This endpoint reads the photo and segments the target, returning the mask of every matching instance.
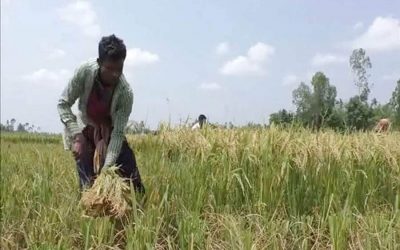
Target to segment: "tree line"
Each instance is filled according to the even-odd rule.
[[[0,131],[5,132],[27,132],[36,133],[41,131],[41,128],[33,124],[27,123],[17,123],[16,119],[12,118],[11,120],[7,120],[5,124],[1,124],[0,122]]]
[[[287,125],[296,123],[309,128],[317,130],[324,128],[331,128],[337,130],[367,130],[374,126],[379,119],[384,118],[389,118],[395,127],[400,127],[400,78],[388,103],[382,104],[378,103],[375,98],[370,99],[372,85],[369,72],[372,67],[371,61],[363,48],[353,50],[349,62],[354,78],[354,83],[358,90],[358,94],[352,97],[346,102],[341,99],[337,99],[337,92],[336,87],[332,84],[327,76],[322,72],[316,72],[311,80],[311,86],[302,82],[292,93],[293,100],[292,101],[296,108],[295,112],[282,109],[277,112],[270,115],[269,120],[270,124],[274,124]]]

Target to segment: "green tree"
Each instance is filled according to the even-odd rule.
[[[327,127],[329,127],[339,131],[344,131],[346,128],[346,111],[345,106],[342,100],[341,99],[338,101],[336,101],[335,105],[332,111],[332,114],[327,118],[325,123]]]
[[[299,87],[293,91],[293,102],[296,106],[296,115],[299,120],[305,125],[311,127],[318,130],[319,129],[326,124],[333,112],[335,106],[335,102],[337,93],[335,86],[330,85],[329,80],[322,72],[317,72],[313,77],[311,83],[313,89],[312,89],[302,82]]]
[[[373,123],[373,109],[364,101],[359,97],[361,96],[355,96],[351,98],[350,99],[349,101],[346,105],[346,121],[347,125],[350,129],[363,130],[364,130],[370,127]]]
[[[16,119],[12,118],[9,124],[9,131],[13,131],[11,132],[15,131],[14,126],[15,128]],[[8,125],[8,120],[7,123]]]
[[[320,129],[323,124],[329,119],[332,114],[335,104],[336,96],[337,94],[336,87],[329,84],[329,79],[321,72],[317,72],[313,77],[311,83],[313,87],[312,109],[313,117],[313,128]]]
[[[303,82],[301,82],[298,88],[294,90],[292,94],[293,96],[293,103],[296,107],[296,117],[303,125],[308,126],[311,124],[312,120],[312,93],[310,87]]]
[[[397,85],[392,95],[390,102],[390,104],[394,112],[393,116],[394,118],[394,123],[398,126],[400,126],[400,79],[397,81]]]
[[[355,77],[354,80],[356,86],[358,87],[359,91],[359,96],[361,100],[362,101],[366,101],[368,100],[368,96],[370,92],[371,84],[370,84],[368,79],[370,75],[367,70],[372,68],[372,65],[370,59],[366,54],[365,50],[361,48],[353,50],[353,51],[349,61],[350,63],[351,68]]]
[[[373,119],[374,121],[378,121],[380,119],[385,118],[392,117],[393,111],[391,106],[390,103],[384,104],[380,104],[375,98],[371,101],[371,105],[370,106],[372,110],[373,114]]]
[[[271,114],[269,119],[269,123],[272,124],[288,125],[292,123],[294,121],[294,117],[295,117],[293,113],[285,109],[281,109],[283,110],[280,110],[276,113]]]
[[[24,126],[24,124],[23,126],[20,122],[17,127],[17,132],[26,132],[26,130]]]
[[[8,131],[8,129],[6,125],[0,124],[0,131]]]

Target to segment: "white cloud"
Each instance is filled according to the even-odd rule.
[[[353,27],[354,30],[358,30],[364,27],[364,23],[360,21],[361,22],[357,22]]]
[[[264,72],[260,65],[256,63],[251,62],[248,58],[243,56],[240,56],[235,59],[227,62],[221,69],[221,73],[225,75],[258,75],[264,73]]]
[[[68,4],[68,5],[63,8],[59,10],[59,15],[62,20],[75,25],[80,28],[81,32],[86,35],[90,37],[99,37],[101,29],[97,21],[97,15],[90,2],[81,0],[79,0]]]
[[[225,75],[261,75],[265,73],[264,65],[268,60],[275,52],[275,48],[267,44],[259,42],[251,47],[248,51],[246,56],[240,56],[230,61],[226,62],[220,70],[221,73]]]
[[[330,64],[344,63],[347,60],[345,56],[330,54],[323,54],[317,53],[312,59],[311,64],[314,66],[322,66]]]
[[[134,67],[139,66],[156,63],[156,62],[160,61],[159,55],[156,54],[139,48],[133,48],[127,50],[127,56],[125,61],[125,65],[129,67]]]
[[[219,55],[224,55],[228,53],[229,53],[230,49],[230,45],[226,42],[223,42],[219,44],[216,49],[216,54]]]
[[[60,49],[55,49],[49,53],[48,58],[48,59],[52,59],[51,60],[63,58],[66,54],[66,52],[64,50]]]
[[[381,51],[400,50],[400,20],[390,17],[377,17],[373,22],[368,28],[366,32],[352,42],[352,48],[363,48],[367,50]]]
[[[268,57],[273,55],[275,51],[275,48],[267,44],[261,43],[259,42],[250,48],[248,52],[248,56],[251,61],[260,62],[261,62],[265,61]]]
[[[289,74],[284,77],[282,81],[282,85],[287,86],[289,86],[300,82],[299,77],[293,74]]]
[[[207,90],[217,90],[221,89],[221,85],[215,82],[204,82],[206,83],[202,83],[199,87],[200,89]]]
[[[67,81],[70,76],[70,71],[65,69],[58,70],[54,71],[44,68],[42,68],[30,74],[23,76],[22,79],[28,81],[32,83],[41,85],[42,86],[55,86],[57,87],[61,85],[59,84],[67,84]]]
[[[382,77],[383,80],[388,81],[395,81],[400,80],[400,73],[394,73],[390,74],[387,74]]]

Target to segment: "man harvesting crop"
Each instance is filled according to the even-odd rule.
[[[124,130],[131,112],[133,103],[133,93],[123,74],[124,61],[126,57],[126,48],[122,40],[113,35],[102,38],[98,46],[98,59],[85,63],[79,67],[63,92],[58,102],[58,111],[62,122],[65,126],[63,137],[65,148],[72,151],[76,161],[79,180],[81,190],[92,185],[95,177],[101,170],[114,165],[119,166],[119,175],[130,180],[137,191],[144,192],[144,188],[136,163],[135,155],[125,139]],[[75,116],[70,108],[78,98],[79,115]],[[93,160],[95,153],[100,161],[100,169],[95,169]]]
[[[375,127],[375,132],[387,132],[389,130],[390,126],[390,120],[386,118],[383,118],[382,120],[381,118]]]
[[[200,129],[204,127],[202,126],[206,123],[207,119],[205,115],[201,114],[200,114],[197,120],[193,126],[192,125],[192,130]]]

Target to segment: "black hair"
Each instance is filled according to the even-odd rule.
[[[99,57],[100,61],[103,61],[107,59],[116,60],[125,59],[126,57],[126,47],[123,41],[117,37],[113,34],[112,35],[103,37],[102,38],[99,43],[98,49]]]
[[[199,121],[204,120],[206,120],[207,119],[205,115],[203,114],[201,114],[198,119]]]

